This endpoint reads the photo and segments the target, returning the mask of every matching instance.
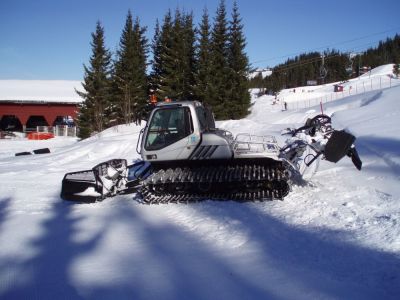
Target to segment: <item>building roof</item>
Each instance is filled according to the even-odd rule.
[[[77,94],[75,90],[83,91],[81,81],[53,80],[0,80],[0,102],[23,102],[36,103],[34,102],[43,103],[80,103],[84,100]]]

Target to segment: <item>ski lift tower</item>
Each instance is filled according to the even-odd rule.
[[[359,54],[352,52],[348,52],[347,57],[348,55],[348,63],[346,67],[346,72],[349,77],[350,77],[355,73],[353,68],[354,58]]]
[[[321,84],[324,84],[325,83],[325,79],[327,75],[328,71],[325,67],[325,56],[323,52],[321,56],[322,60],[322,63],[320,67],[319,73],[321,81]]]
[[[361,74],[361,54],[362,56],[363,52],[348,52],[347,57],[348,55],[348,64],[346,68],[346,71],[349,76],[351,76],[354,74],[356,74],[358,76],[362,75]],[[358,57],[358,62],[356,62],[356,60]],[[357,65],[358,63],[358,67]]]
[[[361,55],[364,53],[362,52],[357,52],[353,53],[354,57],[352,58],[354,58],[358,56],[358,61],[357,76],[363,75],[360,73],[362,73],[361,60]]]

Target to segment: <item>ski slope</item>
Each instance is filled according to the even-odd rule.
[[[58,138],[46,141],[0,140],[0,299],[275,299],[399,299],[400,287],[400,86],[349,97],[326,104],[323,111],[331,116],[336,129],[344,128],[357,136],[356,145],[363,163],[362,171],[356,170],[349,159],[345,158],[336,164],[322,161],[319,170],[305,186],[294,186],[292,192],[282,201],[245,203],[209,201],[187,205],[177,204],[147,206],[139,203],[130,195],[123,195],[92,204],[77,204],[61,201],[59,194],[64,173],[86,169],[111,158],[124,158],[131,162],[139,158],[135,150],[140,126],[128,125],[111,128],[89,139],[79,142],[71,138]],[[278,136],[283,128],[301,126],[307,118],[319,113],[320,107],[283,111],[275,104],[272,96],[253,97],[252,113],[246,118],[238,121],[220,121],[217,125],[234,133],[275,134],[281,143],[285,137]],[[14,152],[27,151],[49,146],[51,154],[14,157]]]
[[[278,104],[283,108],[285,101],[290,109],[297,108],[303,108],[313,106],[319,104],[320,102],[325,103],[353,95],[362,94],[366,92],[380,90],[400,85],[400,81],[393,73],[394,64],[386,64],[373,69],[358,77],[341,82],[337,82],[316,86],[307,86],[297,87],[293,89],[288,89],[280,91],[278,95],[276,104]],[[343,90],[339,92],[335,92],[335,86],[340,86]]]

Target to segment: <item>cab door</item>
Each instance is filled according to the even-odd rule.
[[[162,107],[154,111],[145,134],[143,154],[145,160],[168,160],[187,159],[192,151],[194,146],[198,144],[201,138],[197,138],[194,134],[194,128],[190,108],[188,107],[177,105],[178,106]]]

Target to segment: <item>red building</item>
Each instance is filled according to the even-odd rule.
[[[0,129],[5,130],[18,131],[35,130],[37,126],[49,126],[62,125],[73,122],[76,118],[78,110],[78,106],[82,101],[75,90],[82,90],[82,86],[80,81],[66,81],[56,80],[52,81],[30,80],[0,80]]]

